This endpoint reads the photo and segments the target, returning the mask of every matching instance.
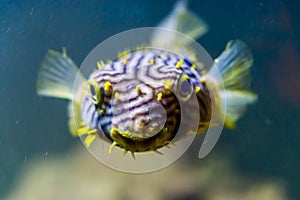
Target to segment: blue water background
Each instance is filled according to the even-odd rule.
[[[48,158],[44,155],[62,153],[81,142],[69,136],[67,124],[68,117],[66,112],[67,102],[61,100],[39,97],[36,93],[36,81],[38,69],[43,58],[48,49],[60,50],[62,46],[66,46],[69,54],[79,64],[96,45],[107,38],[122,31],[138,27],[155,26],[173,7],[174,1],[161,1],[153,0],[135,1],[131,0],[127,1],[20,1],[0,0],[0,197],[8,193],[15,186],[19,170],[29,163],[36,157]],[[300,84],[299,77],[295,73],[300,71],[299,60],[300,45],[299,40],[300,31],[299,24],[300,15],[298,10],[300,5],[297,1],[281,1],[229,0],[225,1],[209,0],[190,0],[189,7],[206,21],[210,28],[208,34],[198,40],[214,58],[222,51],[228,40],[236,38],[244,40],[251,48],[254,56],[253,77],[253,89],[259,96],[259,102],[249,109],[246,116],[238,122],[238,128],[234,131],[224,130],[214,151],[225,149],[234,156],[236,166],[240,172],[248,176],[267,178],[281,178],[287,184],[288,192],[291,199],[300,199],[299,189],[300,185],[299,169],[300,163],[300,136],[299,132],[300,124]]]

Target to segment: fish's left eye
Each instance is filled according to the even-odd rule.
[[[181,100],[186,101],[191,97],[193,91],[192,86],[189,80],[189,77],[187,75],[183,75],[179,80],[178,86],[177,89],[179,96]]]
[[[96,98],[96,90],[94,85],[89,85],[89,91],[92,96]]]
[[[96,105],[100,105],[102,102],[102,94],[100,89],[96,81],[92,80],[90,80],[88,81],[88,85],[87,87],[89,95],[91,95],[94,101],[95,106]]]

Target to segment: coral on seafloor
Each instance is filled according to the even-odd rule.
[[[170,166],[155,172],[143,174],[132,174],[122,173],[111,169],[98,162],[88,153],[80,148],[59,156],[48,156],[47,159],[37,159],[27,166],[20,175],[17,183],[10,194],[4,199],[9,200],[78,200],[101,200],[99,199],[116,200],[122,199],[130,200],[141,199],[145,200],[174,199],[172,200],[188,199],[211,200],[283,200],[287,199],[284,186],[279,180],[271,180],[267,179],[243,176],[237,173],[230,164],[230,161],[211,154],[207,158],[200,160],[195,164],[191,165],[181,159]]]

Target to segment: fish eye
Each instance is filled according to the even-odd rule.
[[[183,75],[179,80],[178,86],[177,89],[179,96],[181,100],[186,101],[191,97],[193,91],[192,86],[187,75]]]
[[[94,97],[96,97],[96,90],[94,86],[95,85],[89,85],[89,90],[90,94]]]
[[[92,80],[89,80],[88,83],[88,87],[87,85],[89,96],[90,94],[94,101],[95,106],[96,105],[100,105],[102,102],[102,94],[100,89],[96,81]]]
[[[189,81],[185,80],[181,83],[180,88],[181,93],[185,94],[189,94],[191,91],[191,87]]]

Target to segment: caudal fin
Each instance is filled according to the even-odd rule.
[[[219,90],[219,97],[221,102],[220,113],[225,119],[225,125],[229,128],[234,128],[236,122],[245,112],[248,105],[254,103],[257,99],[257,95],[250,91],[250,81],[251,83],[250,67],[252,66],[253,60],[250,50],[245,43],[239,40],[234,40],[227,43],[226,49],[223,52],[215,61],[216,68],[211,69],[207,75],[207,76],[212,78],[216,77],[217,70],[219,74],[220,72],[222,78],[219,80],[215,80],[219,87],[220,88],[224,87],[224,90]]]
[[[78,74],[78,69],[75,63],[68,57],[64,48],[62,53],[53,50],[49,50],[46,55],[41,65],[41,68],[38,75],[37,86],[37,92],[39,95],[52,97],[61,98],[65,99],[72,100],[73,96],[73,88],[76,77],[77,78],[84,80],[84,78],[79,72]]]

